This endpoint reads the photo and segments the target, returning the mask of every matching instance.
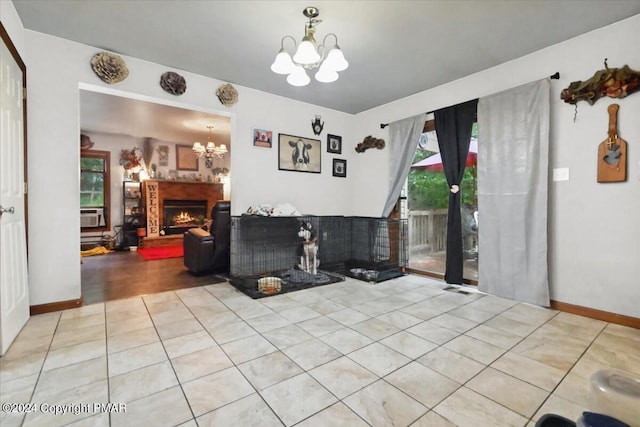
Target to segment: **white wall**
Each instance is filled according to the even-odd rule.
[[[640,50],[631,41],[640,39],[640,14],[631,18],[482,72],[359,114],[356,126],[359,135],[373,134],[388,139],[387,131],[381,131],[378,125],[498,92],[549,76],[559,70],[561,80],[552,80],[550,170],[561,167],[570,169],[570,180],[566,182],[550,182],[549,203],[549,256],[551,299],[559,301],[636,317],[640,316],[640,148],[640,92],[623,99],[603,98],[591,107],[585,102],[579,102],[577,121],[573,123],[574,107],[560,100],[560,91],[572,81],[589,79],[597,70],[603,69],[603,59],[608,57],[611,68],[626,65],[640,71]],[[607,108],[612,102],[621,105],[618,118],[620,136],[629,142],[628,180],[624,183],[597,184],[596,179],[597,145],[607,137],[608,121]],[[361,191],[353,194],[363,214],[376,214],[365,208],[370,197],[376,198],[376,205],[383,202],[389,174],[381,173],[357,177],[360,188],[380,188],[374,196]],[[367,155],[372,169],[386,172],[387,150],[381,155]]]
[[[12,2],[2,0],[4,1],[0,1],[0,20],[20,55],[24,57],[24,28],[21,20]],[[26,60],[22,57],[23,61]]]
[[[332,156],[325,152],[326,133],[342,135],[347,145],[351,138],[349,131],[353,116],[238,86],[239,102],[230,109],[222,106],[215,95],[215,89],[225,82],[178,70],[187,79],[189,90],[179,98],[164,92],[158,84],[159,76],[170,68],[124,56],[130,73],[126,80],[113,86],[116,90],[134,94],[140,99],[232,116],[231,194],[233,214],[238,214],[255,204],[289,202],[305,213],[324,214],[343,214],[349,209],[348,179],[332,178],[330,166]],[[91,69],[89,60],[99,49],[27,30],[24,34],[28,72],[29,198],[30,225],[29,248],[31,305],[80,298],[79,227],[79,98],[79,86],[91,85],[111,89],[109,85],[101,82]],[[310,122],[318,113],[326,123],[321,137],[323,174],[313,174],[278,171],[277,142],[272,150],[253,146],[252,133],[255,127],[290,134],[313,137]]]

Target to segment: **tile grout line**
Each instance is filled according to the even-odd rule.
[[[299,368],[301,369],[303,373],[307,374],[325,390],[338,400],[334,403],[326,407],[322,408],[299,421],[293,425],[296,425],[310,418],[332,406],[338,403],[342,403],[348,408],[357,416],[361,419],[368,425],[371,425],[364,420],[361,416],[354,411],[347,405],[342,401],[345,399],[341,399],[337,396],[330,390],[328,389],[321,383],[312,375],[305,369],[297,363],[284,353],[284,349],[281,349],[272,342],[260,332],[258,331],[243,318],[239,316],[243,322],[256,331],[257,334],[267,341],[276,348],[278,352],[282,353],[288,359]],[[238,367],[238,365],[231,358],[222,347],[222,345],[219,345],[222,350],[232,362],[247,381],[253,388],[267,406],[282,423],[286,425],[284,422],[272,407],[266,401],[260,392],[255,387]],[[308,332],[296,324],[303,322],[307,320],[311,320],[320,317],[327,317],[326,315],[319,313],[320,315],[316,317],[309,319],[304,320],[300,322],[293,322],[286,318],[285,319],[291,322],[291,325],[294,325],[308,333]],[[268,386],[263,389],[265,390],[270,388],[301,374],[297,374],[292,377],[284,379]],[[312,338],[292,346],[286,347],[287,348],[310,341],[314,339],[318,339],[320,338],[312,335]],[[337,359],[332,359],[332,360],[311,368],[314,369],[318,367],[323,366]],[[221,300],[218,297],[218,300],[228,308],[232,312],[237,315],[238,314],[234,311]],[[314,303],[298,303],[297,307],[307,307],[307,305]],[[258,357],[241,363],[246,363],[251,361],[256,360],[263,356]],[[345,397],[345,398],[361,390],[367,386],[365,386],[354,392]],[[347,355],[343,354],[339,350],[334,348],[334,349],[342,354],[341,358],[342,357],[348,357]],[[284,316],[281,316],[277,311],[271,310],[275,312],[273,313],[279,315],[284,318]],[[340,324],[346,328],[349,328],[349,326]],[[378,341],[374,341],[371,343],[367,345],[369,345]],[[382,379],[381,377],[378,377],[378,381]],[[363,368],[369,372],[369,370],[363,367]],[[332,298],[325,298],[329,300]],[[377,376],[374,372],[372,374]],[[353,361],[360,366],[357,362]],[[329,344],[325,343],[325,344],[330,346]],[[228,404],[233,403],[232,401]],[[217,298],[214,294],[213,296]],[[296,308],[295,306],[291,308]],[[238,339],[234,341],[239,341]],[[229,342],[234,342],[233,340]],[[349,360],[353,360],[349,358]]]
[[[107,336],[108,332],[107,327],[108,327],[107,312],[107,306],[106,302],[103,302],[104,324],[105,346],[105,361],[106,365],[107,387],[107,394],[108,402],[111,402],[111,381],[109,373],[109,341]],[[113,423],[111,410],[108,413],[108,421],[110,427]]]
[[[195,414],[191,405],[187,397],[182,384],[178,376],[172,361],[168,353],[163,340],[158,330],[158,326],[154,320],[153,315],[152,315],[147,302],[144,297],[145,296],[140,296],[143,303],[157,335],[162,346],[164,352],[171,367],[173,373],[179,386],[186,403],[192,416],[191,421],[192,419],[197,425]],[[150,395],[135,400],[131,402],[134,402],[157,394],[169,389],[164,389]],[[167,291],[166,293],[170,293],[174,295],[185,305],[173,289],[172,291]],[[191,420],[185,420],[186,421],[181,421],[178,425],[182,424]],[[153,365],[164,363],[164,360],[155,364]],[[147,366],[153,366],[152,364]],[[143,369],[143,367],[139,369]]]
[[[582,359],[589,349],[593,344],[603,333],[606,328],[610,323],[606,322],[605,324],[598,334],[593,338],[589,344],[563,376],[546,398],[540,405],[529,420],[529,422],[533,422],[533,418],[535,415],[555,392],[569,374],[577,364]],[[566,399],[573,403],[577,403],[570,400]]]
[[[435,406],[437,406],[461,388],[465,387],[471,391],[478,394],[487,399],[516,414],[521,416],[528,420],[525,424],[531,421],[531,419],[519,413],[513,409],[508,407],[481,393],[479,393],[472,389],[466,386],[467,384],[486,370],[491,367],[492,364],[501,357],[523,341],[549,321],[554,318],[559,314],[557,312],[554,316],[548,319],[528,334],[520,338],[520,340],[507,349],[497,358],[488,364],[465,382],[461,384],[459,388],[455,390],[437,404],[431,409],[439,415],[448,420],[447,418],[435,411]],[[515,304],[497,313],[488,319],[483,322],[479,323],[474,327],[466,331],[459,334],[458,337],[453,338],[440,345],[438,348],[443,348],[461,355],[461,356],[469,358],[467,355],[463,354],[451,349],[444,347],[447,343],[461,336],[466,335],[466,333],[484,324],[488,321],[506,312],[519,304]],[[502,373],[520,381],[524,382],[535,387],[540,388],[526,381],[520,379],[508,373],[497,370]],[[480,300],[482,298],[478,298],[468,303],[461,305],[462,306],[472,303],[472,302]],[[467,336],[475,339],[487,344],[493,345],[482,340],[469,336]],[[454,308],[444,313],[448,313],[458,308]],[[445,377],[455,381],[443,374],[438,372],[440,375],[444,375]],[[533,415],[534,416],[540,408],[537,408]],[[546,401],[551,394],[550,392],[545,400]],[[474,359],[470,359],[483,364],[483,362],[480,362]],[[454,314],[451,315],[458,317]],[[484,325],[487,327],[492,327]],[[438,350],[436,349],[430,351]],[[445,328],[445,326],[441,326]]]
[[[281,353],[296,366],[302,370],[302,373],[307,374],[325,390],[337,399],[337,402],[333,403],[326,407],[322,408],[299,421],[292,425],[297,425],[321,412],[334,405],[337,403],[343,403],[343,399],[341,399],[337,396],[330,390],[329,390],[312,375],[305,369],[292,359],[285,353],[284,354],[284,349],[281,349],[272,342],[260,332],[251,325],[242,317],[238,316],[245,323],[250,327],[256,331],[256,333],[272,345],[278,350],[275,351]],[[247,381],[253,388],[267,406],[274,414],[283,425],[287,425],[286,424],[264,398],[260,392],[249,380],[239,368],[237,364],[233,360],[220,345],[220,347],[222,350],[232,362]],[[305,332],[309,333],[308,332],[296,324],[303,322],[307,320],[311,320],[320,317],[327,317],[326,315],[319,313],[321,315],[316,317],[304,320],[300,322],[295,322],[291,321],[283,316],[281,316],[279,312],[277,312],[266,306],[268,308],[272,310],[276,314],[291,322],[291,326],[292,325],[296,326]],[[263,390],[270,388],[301,374],[300,373],[293,376],[279,381],[264,388]],[[312,335],[312,338],[303,342],[286,347],[285,349],[292,347],[296,345],[311,341],[320,338]],[[303,304],[293,300],[299,304],[291,308],[303,307],[307,307],[307,305],[314,303]],[[218,297],[218,300],[228,308],[232,312],[237,315],[238,314],[234,311],[221,300]],[[325,365],[336,359],[332,360],[324,363],[313,367],[312,369]],[[253,359],[248,360],[241,363],[246,363],[255,360],[265,356],[260,356]],[[354,414],[362,419],[360,415],[353,411]],[[348,357],[344,353],[341,357]],[[370,424],[363,419],[366,424],[370,425]],[[239,340],[229,341],[232,342],[239,341],[241,338]],[[337,351],[342,354],[339,350],[335,349]],[[345,404],[348,408],[350,407]],[[343,283],[342,281],[338,283]],[[329,297],[325,299],[330,299]],[[277,327],[273,329],[278,329]],[[331,346],[325,343],[327,345]]]
[[[183,299],[178,294],[177,296],[180,300],[189,311],[203,328],[220,349],[231,362],[233,366],[242,376],[247,383],[253,388],[255,392],[274,415],[282,424],[284,426],[286,425],[271,406],[268,403],[254,385],[246,376],[217,340],[211,334],[211,333],[194,313],[188,305],[184,303]],[[226,308],[237,316],[237,313],[233,310],[219,298],[213,294],[204,285],[203,289],[218,301],[226,307]],[[219,407],[200,415],[200,417],[232,404],[249,396],[248,395],[227,403]],[[255,330],[258,335],[263,336],[242,318],[238,316],[248,326]],[[209,374],[190,380],[193,381],[211,374]],[[182,383],[178,377],[178,381],[182,388]],[[193,420],[197,423],[195,416]],[[221,283],[228,283],[228,281]],[[216,372],[221,372],[221,370]]]
[[[40,381],[44,370],[44,366],[51,350],[51,345],[52,345],[55,334],[58,329],[60,321],[62,316],[62,311],[58,316],[58,318],[56,322],[56,326],[51,336],[51,339],[47,348],[45,355],[39,370],[37,374],[37,378],[30,396],[29,401],[33,404],[38,404],[35,402],[33,402],[35,395],[36,390]],[[21,425],[26,421],[28,413],[25,413],[22,418]]]

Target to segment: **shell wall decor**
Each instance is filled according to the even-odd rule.
[[[128,77],[129,71],[124,61],[120,56],[106,52],[99,52],[94,55],[91,60],[91,66],[96,75],[103,81],[109,84],[114,84],[124,80]]]
[[[186,81],[184,77],[174,72],[165,72],[161,77],[160,81],[160,85],[162,89],[171,94],[176,95],[181,95],[185,93],[186,89]]]
[[[230,84],[224,84],[217,89],[216,94],[222,104],[228,107],[234,105],[238,100],[238,93],[236,89]]]

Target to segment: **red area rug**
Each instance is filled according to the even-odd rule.
[[[148,248],[139,248],[137,252],[145,261],[163,259],[171,258],[182,257],[184,254],[182,245],[177,246],[154,247]]]

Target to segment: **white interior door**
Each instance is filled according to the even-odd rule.
[[[23,114],[23,72],[5,44],[3,39],[0,48],[0,213],[0,275],[0,356],[5,353],[29,317],[29,307],[24,197],[24,149]]]

